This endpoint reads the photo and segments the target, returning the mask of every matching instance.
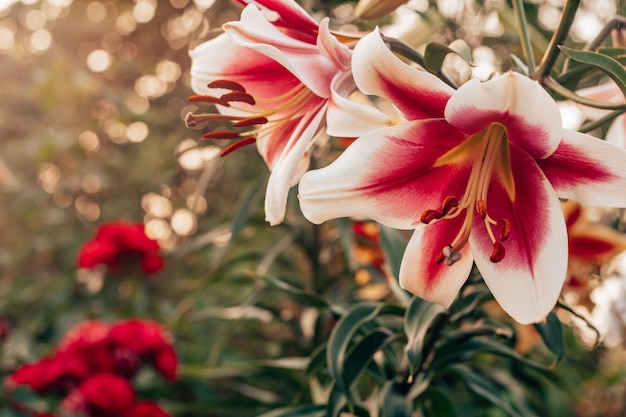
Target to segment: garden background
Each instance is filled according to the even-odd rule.
[[[191,94],[189,49],[219,34],[222,23],[239,19],[240,6],[225,0],[114,1],[26,0],[20,2],[0,1],[0,257],[0,378],[5,379],[20,366],[50,354],[69,329],[84,320],[116,321],[135,317],[157,321],[167,330],[178,356],[177,379],[169,382],[147,367],[133,377],[138,397],[156,401],[172,416],[254,416],[291,406],[298,415],[324,415],[335,375],[325,362],[326,342],[341,315],[355,305],[372,307],[370,319],[380,314],[385,327],[398,336],[386,345],[402,353],[407,333],[397,319],[410,309],[404,295],[380,268],[382,254],[369,222],[356,229],[348,219],[314,227],[301,216],[293,193],[284,225],[272,227],[264,221],[263,198],[268,169],[252,146],[221,158],[219,148],[183,123],[186,114],[199,108],[186,100]],[[516,327],[500,314],[476,279],[476,303],[457,309],[486,326],[483,335],[493,336],[506,351],[489,350],[483,345],[466,345],[458,360],[457,374],[434,375],[433,389],[422,401],[419,415],[500,416],[623,416],[626,412],[626,352],[622,346],[594,346],[593,330],[561,308],[562,327],[555,315],[547,340],[562,334],[564,343],[547,347],[534,326]],[[411,1],[402,13],[360,20],[354,16],[355,2],[309,0],[301,3],[318,18],[329,14],[332,27],[350,31],[394,24],[397,35],[416,49],[433,40],[445,44],[464,38],[472,52],[473,69],[456,56],[448,56],[445,69],[457,81],[473,75],[485,79],[496,69],[510,69],[510,54],[522,55],[512,7],[503,0],[467,1]],[[165,256],[165,268],[150,276],[139,268],[118,271],[77,268],[77,254],[101,224],[120,220],[145,223],[147,234],[158,240]],[[348,415],[366,415],[366,408],[384,415],[398,415],[377,400],[385,397],[384,382],[396,380],[401,371],[388,368],[394,360],[381,358],[382,347],[356,364],[349,384],[359,398],[336,403]],[[568,44],[577,48],[592,40],[607,22],[624,12],[625,3],[608,0],[583,1]],[[524,2],[535,48],[545,49],[560,13],[561,0]],[[23,389],[10,393],[5,386],[0,403],[0,416],[34,415],[14,408],[15,398],[37,410],[56,410],[60,398]],[[383,247],[392,270],[407,235],[382,229]],[[617,230],[623,227],[622,213],[615,210],[595,216]],[[573,126],[584,118],[577,108],[568,106]],[[332,141],[323,152],[344,146]],[[373,341],[381,334],[362,333]],[[382,371],[367,364],[372,357]],[[448,337],[461,328],[449,327]],[[527,358],[542,366],[533,369]],[[385,305],[400,309],[379,311]],[[597,277],[608,270],[593,270]],[[606,126],[594,131],[602,136]]]

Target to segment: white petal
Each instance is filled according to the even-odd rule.
[[[626,207],[626,150],[591,136],[574,131],[564,130],[561,143],[553,155],[546,159],[537,161],[560,198],[574,199],[584,205],[615,207]]]
[[[284,218],[289,190],[293,185],[297,184],[301,177],[308,167],[310,158],[307,151],[320,128],[324,117],[326,108],[324,107],[311,118],[307,117],[303,118],[303,122],[293,133],[285,150],[274,163],[268,182],[265,203],[265,210],[266,220],[272,225],[276,225],[282,222]]]
[[[352,138],[359,137],[368,132],[379,128],[392,125],[392,121],[388,116],[371,105],[358,103],[347,98],[356,88],[352,75],[349,71],[345,71],[334,78],[331,87],[331,96],[327,118],[327,132],[330,136]]]
[[[317,46],[291,37],[282,32],[271,23],[267,21],[257,7],[249,4],[243,11],[239,22],[230,22],[224,25],[224,29],[238,44],[252,49],[278,62],[290,71],[318,96],[327,98],[330,94],[330,82],[338,69],[327,57],[321,54]]]
[[[455,90],[433,75],[424,71],[420,71],[405,64],[388,49],[382,39],[379,30],[375,31],[363,37],[357,44],[353,53],[352,66],[355,81],[360,90],[366,94],[375,95],[385,98],[394,104],[407,120],[412,120],[428,118],[441,118],[447,101]]]
[[[461,250],[461,258],[450,267],[443,263],[437,264],[434,260],[435,256],[442,248],[450,243],[451,237],[449,240],[433,236],[433,228],[436,224],[426,226],[421,226],[416,229],[409,242],[404,254],[400,270],[400,286],[406,290],[428,301],[449,307],[456,297],[460,289],[467,279],[472,269],[473,260],[467,246]]]
[[[445,111],[445,117],[448,122],[468,134],[472,134],[483,130],[493,123],[500,123],[506,128],[508,138],[536,158],[546,158],[557,148],[561,138],[562,128],[561,114],[556,103],[538,83],[518,73],[510,72],[502,76],[482,83],[474,79],[461,86],[448,102]]]
[[[623,115],[619,116],[614,120],[606,134],[606,141],[623,149],[626,149],[626,114],[621,114]]]
[[[509,315],[522,324],[535,323],[543,321],[555,305],[561,291],[566,275],[568,256],[568,244],[566,227],[559,201],[549,183],[544,179],[536,185],[543,188],[542,192],[536,191],[536,195],[543,195],[543,201],[545,205],[537,216],[542,216],[542,241],[527,242],[528,246],[542,245],[538,250],[529,250],[527,254],[536,254],[534,259],[523,259],[522,254],[515,253],[510,257],[505,256],[501,262],[493,263],[489,258],[491,253],[484,248],[489,245],[484,233],[476,233],[473,229],[470,238],[470,243],[475,262],[484,280],[498,302]],[[536,238],[533,234],[534,230],[529,230],[528,236]],[[534,224],[525,224],[526,228],[533,228]],[[507,240],[502,244],[507,247]]]

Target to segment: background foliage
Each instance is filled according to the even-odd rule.
[[[409,296],[398,289],[390,274],[360,256],[356,245],[375,250],[377,244],[355,237],[351,221],[344,220],[315,227],[300,217],[296,204],[290,204],[286,223],[272,228],[264,222],[262,204],[266,168],[253,149],[241,149],[222,161],[214,145],[199,142],[199,131],[188,130],[181,121],[189,110],[189,48],[218,34],[221,23],[238,19],[239,8],[226,0],[115,1],[24,1],[0,8],[0,182],[3,203],[0,212],[0,317],[10,328],[0,345],[0,371],[3,377],[20,365],[47,354],[69,327],[86,318],[114,319],[137,316],[157,320],[171,332],[181,361],[180,378],[170,385],[148,372],[139,375],[138,386],[143,397],[156,399],[175,416],[297,416],[348,413],[356,415],[423,416],[617,416],[626,413],[624,350],[583,347],[572,326],[563,326],[555,314],[539,328],[517,328],[498,312],[477,275],[449,312]],[[460,57],[431,61],[457,81],[511,67],[510,53],[522,57],[511,7],[503,1],[417,1],[413,14],[420,17],[402,39],[417,47],[430,39],[447,44],[458,38],[467,41],[476,69],[462,64]],[[167,251],[167,267],[156,276],[77,271],[74,258],[81,244],[92,237],[98,223],[120,219],[143,221]],[[608,0],[584,2],[569,46],[580,47],[625,6]],[[333,27],[369,29],[392,22],[389,17],[374,21],[354,20],[352,2],[304,1],[305,8],[333,16]],[[560,3],[539,1],[524,3],[536,49],[545,50]],[[391,271],[397,268],[407,235],[382,228],[380,237]],[[0,416],[16,415],[2,401]],[[333,154],[334,142],[321,152]],[[595,82],[592,75],[580,84]]]

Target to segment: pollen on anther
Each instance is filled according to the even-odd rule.
[[[485,200],[480,199],[476,201],[476,209],[478,213],[481,217],[483,219],[485,219],[487,215],[487,205]]]
[[[212,131],[214,132],[209,132],[204,134],[201,138],[208,139],[233,139],[240,136],[238,135],[241,135],[237,132],[231,131]]]
[[[452,209],[458,207],[459,205],[458,200],[453,196],[448,196],[443,200],[442,207],[442,216],[444,216],[448,214]]]
[[[494,263],[500,262],[505,256],[506,251],[505,250],[504,246],[503,244],[499,242],[495,242],[494,245],[492,252],[490,256],[490,261]]]
[[[436,219],[440,219],[441,217],[441,213],[440,213],[435,210],[425,210],[425,211],[421,213],[420,220],[422,223],[427,224]]]
[[[224,94],[219,99],[226,103],[233,102],[243,102],[251,105],[255,105],[256,103],[255,99],[250,94],[243,92],[239,92],[235,91],[233,92]]]
[[[497,226],[499,231],[499,237],[500,241],[506,241],[508,238],[510,234],[511,228],[511,224],[509,220],[505,218],[503,218],[497,222]]]
[[[227,155],[244,146],[252,144],[256,142],[256,138],[252,137],[249,137],[242,139],[233,143],[225,148],[224,149],[221,153],[220,155],[223,157]]]
[[[208,103],[219,104],[225,106],[229,106],[229,104],[216,97],[205,95],[192,95],[186,99],[190,102],[199,102]]]
[[[233,124],[234,127],[245,127],[268,123],[268,119],[265,117],[252,117],[250,118],[244,119],[238,122]]]
[[[244,87],[240,84],[234,81],[228,80],[215,80],[207,85],[207,87],[212,88],[219,88],[228,89],[234,91],[244,92],[246,91]]]

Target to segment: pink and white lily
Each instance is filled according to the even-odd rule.
[[[242,12],[240,21],[224,24],[225,34],[203,44],[191,51],[192,65],[191,69],[192,87],[198,95],[189,98],[194,102],[209,102],[217,105],[219,114],[189,114],[186,121],[190,127],[209,120],[231,121],[235,130],[221,130],[205,133],[204,139],[239,139],[223,151],[223,156],[242,146],[254,143],[271,171],[268,183],[265,204],[266,219],[273,225],[283,221],[289,189],[297,183],[308,168],[310,148],[322,132],[332,95],[331,84],[336,77],[350,77],[351,50],[329,31],[328,18],[318,24],[294,0],[265,0],[251,2]],[[341,107],[341,103],[334,103],[331,108]]]
[[[300,201],[303,214],[314,223],[345,216],[367,217],[397,229],[415,229],[403,258],[399,279],[402,287],[425,299],[449,306],[468,276],[474,261],[497,301],[519,323],[541,322],[555,305],[566,276],[568,253],[567,233],[559,198],[575,199],[587,205],[626,206],[626,151],[587,135],[563,129],[557,105],[538,83],[512,72],[483,83],[473,80],[454,90],[434,76],[406,65],[388,50],[377,31],[358,42],[353,55],[353,73],[357,85],[365,94],[374,94],[390,100],[408,121],[360,136],[331,166],[305,173],[300,184]]]

